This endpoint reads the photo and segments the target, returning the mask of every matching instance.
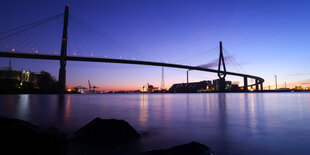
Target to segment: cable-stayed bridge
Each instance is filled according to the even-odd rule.
[[[226,70],[225,61],[223,51],[222,42],[220,42],[219,51],[219,57],[216,61],[218,69],[211,69],[209,65],[205,65],[195,66],[180,64],[141,60],[134,60],[119,58],[109,58],[106,56],[103,58],[98,57],[94,57],[92,53],[90,56],[77,56],[77,52],[82,52],[78,46],[76,39],[73,38],[73,43],[76,46],[77,50],[73,52],[73,56],[68,56],[68,41],[71,34],[68,30],[69,20],[69,5],[66,5],[64,14],[60,14],[37,21],[33,23],[17,27],[7,31],[0,33],[0,46],[2,42],[15,42],[19,39],[23,38],[28,33],[35,37],[37,37],[32,34],[36,33],[41,34],[44,28],[38,27],[53,20],[60,17],[64,17],[63,20],[62,31],[62,35],[60,47],[60,55],[57,55],[57,52],[54,48],[54,53],[44,54],[39,53],[38,49],[31,48],[27,48],[28,43],[24,43],[24,52],[16,52],[15,48],[0,49],[0,57],[19,58],[35,59],[58,60],[60,61],[59,78],[59,92],[64,94],[66,86],[66,61],[77,61],[98,62],[117,63],[128,64],[145,65],[176,68],[209,72],[213,73],[217,73],[220,80],[220,91],[225,91],[225,79],[226,75],[230,75],[234,76],[243,77],[243,90],[248,92],[248,87],[255,85],[257,91],[263,90],[263,85],[264,79],[260,77],[243,73],[231,72]],[[131,54],[135,56],[144,59],[144,56],[142,56],[138,53],[136,53],[131,49],[123,45],[119,45],[117,41],[112,40],[113,45],[116,45],[120,49],[124,49],[128,51],[124,54]],[[251,85],[248,84],[248,79],[255,79],[255,83]],[[48,35],[46,40],[51,39]],[[51,37],[54,34],[50,34]]]

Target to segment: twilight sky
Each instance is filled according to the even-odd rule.
[[[224,48],[233,56],[247,73],[265,78],[265,89],[269,85],[274,88],[274,75],[278,76],[279,87],[283,87],[285,82],[291,87],[298,85],[310,86],[310,72],[308,68],[310,64],[310,49],[308,45],[310,40],[310,2],[306,0],[201,0],[104,0],[70,0],[70,18],[69,48],[68,55],[75,53],[82,56],[88,56],[92,54],[96,57],[102,57],[106,56],[116,58],[160,61],[174,63],[184,63],[184,59],[197,55],[187,63],[194,66],[214,61],[218,56],[218,43],[222,39]],[[82,85],[87,87],[87,80],[104,90],[137,89],[148,82],[160,87],[161,77],[161,67],[118,64],[79,62],[67,62],[67,86],[73,86]],[[50,16],[63,12],[67,1],[57,0],[12,0],[0,2],[0,32]],[[12,59],[14,69],[29,69],[36,72],[46,70],[58,78],[59,62],[55,61],[16,59]],[[53,28],[45,27],[48,31],[37,31],[43,34],[35,38],[42,40],[47,37],[47,43],[38,41],[38,44],[26,44],[40,50],[40,46],[49,45],[50,51],[41,52],[46,53],[55,51],[59,52],[62,19],[60,17]],[[186,82],[186,70],[169,68],[165,68],[165,84],[168,89],[173,83]],[[194,71],[190,71],[190,81],[212,80],[216,78],[216,74]],[[19,51],[16,45],[8,45],[0,41],[0,49],[9,46],[17,49],[17,52],[27,52],[21,47]],[[235,65],[227,60],[227,70],[239,72]],[[0,58],[0,68],[8,65],[8,58]],[[236,82],[243,80],[241,78],[229,76],[226,79]],[[35,36],[24,36],[30,38]]]

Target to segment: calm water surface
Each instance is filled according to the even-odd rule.
[[[143,150],[158,149],[195,141],[202,143],[210,147],[218,154],[310,154],[310,93],[304,93],[213,93],[211,94],[123,94],[51,95],[0,95],[0,115],[25,120],[37,125],[44,127],[54,126],[70,135],[76,130],[84,125],[96,117],[122,119],[128,122],[141,133],[146,133],[141,140]]]

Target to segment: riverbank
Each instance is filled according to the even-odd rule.
[[[132,92],[127,92],[123,91],[119,92],[115,92],[97,93],[77,93],[67,92],[63,94],[196,94],[221,93],[289,93],[309,93],[310,91],[281,91],[269,90],[265,90],[263,91],[246,91],[248,92],[240,91],[230,91],[222,92],[218,91],[202,92],[181,92],[177,93],[173,92],[158,92],[150,93]],[[42,92],[38,91],[30,92],[25,92],[21,91],[19,92],[0,92],[1,95],[12,94],[12,95],[25,94],[61,94],[63,93],[51,92]]]
[[[172,147],[167,149],[154,150],[143,152],[139,149],[139,139],[144,137],[139,133],[128,123],[126,121],[113,119],[106,119],[96,118],[81,128],[76,131],[73,135],[69,136],[53,127],[46,129],[36,126],[28,122],[17,119],[15,119],[4,117],[0,117],[0,143],[2,148],[0,152],[10,152],[10,154],[35,154],[54,155],[87,154],[130,154],[153,155],[167,154],[168,155],[177,155],[181,154],[188,155],[214,155],[215,153],[208,147],[202,144],[195,142]]]

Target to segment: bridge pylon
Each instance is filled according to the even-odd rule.
[[[68,25],[68,21],[69,9],[69,5],[66,5],[65,8],[64,16],[63,33],[61,45],[60,65],[59,74],[59,79],[58,77],[59,83],[59,93],[65,93],[66,87],[66,66],[67,48],[67,43]]]
[[[246,91],[247,93],[248,89],[248,79],[245,75],[243,78],[244,78],[244,82],[243,91]]]
[[[255,87],[256,89],[254,90],[259,91],[259,83],[257,79],[255,79]]]
[[[226,91],[225,85],[226,69],[225,62],[224,60],[222,48],[222,41],[219,42],[220,46],[220,51],[219,60],[218,69],[219,85],[219,91],[223,92]],[[221,65],[223,65],[223,71],[221,71]]]

